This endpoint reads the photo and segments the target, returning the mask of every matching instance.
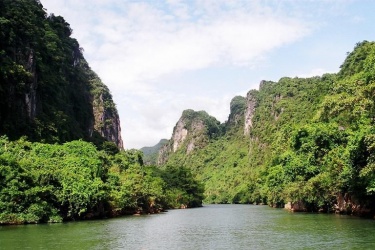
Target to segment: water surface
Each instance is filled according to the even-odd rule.
[[[320,214],[293,213],[280,209],[273,209],[266,206],[242,205],[207,205],[202,208],[179,210],[173,210],[158,215],[131,216],[113,219],[67,223],[13,226],[6,226],[0,227],[0,249],[141,249],[375,249],[375,220],[347,216]]]

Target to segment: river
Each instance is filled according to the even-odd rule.
[[[0,226],[0,249],[133,249],[253,249],[375,249],[375,220],[346,216],[327,214],[292,213],[282,209],[274,209],[266,206],[244,205],[207,205],[202,208],[179,210],[171,210],[161,214],[138,216],[130,216],[112,219],[54,224],[47,224],[12,226]]]

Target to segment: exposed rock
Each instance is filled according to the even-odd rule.
[[[301,201],[295,202],[289,202],[285,204],[284,208],[294,212],[318,211],[321,212],[333,212],[341,214],[355,215],[360,216],[366,216],[371,215],[371,210],[365,204],[361,204],[361,202],[354,197],[347,193],[343,194],[339,193],[336,198],[336,203],[332,205],[326,205],[322,207],[309,207],[305,203]]]
[[[49,143],[60,143],[80,139],[91,141],[100,146],[103,141],[110,141],[115,143],[119,148],[123,147],[119,117],[114,103],[108,89],[91,69],[83,56],[82,51],[76,39],[70,37],[72,31],[69,24],[61,17],[47,14],[38,1],[25,1],[21,3],[14,1],[7,1],[10,3],[3,6],[2,13],[7,13],[2,19],[1,45],[0,100],[0,135],[6,135],[12,140],[25,136],[34,141],[43,141]]]
[[[253,126],[253,118],[255,110],[257,103],[256,98],[254,94],[254,91],[249,91],[251,92],[248,92],[246,100],[247,102],[245,114],[244,135],[249,135],[250,131]]]
[[[194,139],[193,138],[188,145],[187,148],[187,154],[188,154],[194,150],[195,146],[194,142],[195,143]]]
[[[93,111],[95,120],[94,121],[94,129],[103,137],[107,140],[115,143],[119,148],[123,148],[123,143],[121,135],[121,129],[119,117],[116,109],[114,106],[111,95],[109,94],[109,90],[105,89],[106,92],[100,94],[97,98],[93,97]]]
[[[289,202],[285,204],[284,208],[291,211],[296,212],[303,212],[307,211],[307,209],[305,205],[302,201],[297,201],[299,202]]]
[[[188,132],[188,131],[185,127],[186,125],[182,116],[179,121],[177,123],[174,129],[173,136],[172,134],[173,148],[173,152],[176,152],[179,147],[185,140],[187,136]]]
[[[174,128],[172,136],[169,142],[159,150],[159,154],[157,162],[159,166],[166,163],[170,154],[175,152],[181,149],[187,154],[191,153],[194,149],[203,147],[207,144],[210,138],[216,134],[220,134],[220,122],[213,117],[208,115],[205,111],[184,110],[180,118],[176,124]]]
[[[157,161],[157,165],[162,165],[166,163],[168,159],[168,157],[171,151],[170,141],[167,142],[169,143],[167,143],[161,147],[158,153]]]
[[[207,137],[209,130],[209,126],[207,118],[217,120],[214,118],[209,116],[206,112],[202,111],[196,112],[192,110],[185,110],[174,128],[171,141],[173,144],[172,151],[175,152],[184,145],[188,138],[190,139],[186,144],[188,145],[186,149],[186,153],[190,153],[196,146],[197,143],[204,141],[203,137]]]
[[[361,204],[359,200],[358,200],[353,196],[347,193],[343,194],[339,193],[336,198],[336,202],[337,202],[334,206],[335,211],[336,213],[345,214],[351,214],[361,216],[365,216],[370,214],[371,213],[371,209],[367,208],[365,204]]]

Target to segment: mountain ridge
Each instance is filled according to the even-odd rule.
[[[236,97],[232,99],[230,113],[226,122],[216,126],[224,128],[219,136],[207,139],[203,145],[187,152],[187,146],[193,140],[175,135],[176,128],[171,137],[169,145],[181,145],[179,138],[183,138],[184,150],[161,149],[159,153],[163,158],[159,165],[188,167],[205,185],[205,203],[261,203],[276,207],[285,207],[294,211],[335,211],[339,213],[362,215],[375,214],[374,196],[375,192],[375,174],[372,155],[374,114],[375,64],[375,42],[364,41],[357,44],[352,52],[348,54],[338,73],[306,78],[298,78],[282,77],[277,82],[269,81],[261,81],[258,90],[250,90],[246,97]]]

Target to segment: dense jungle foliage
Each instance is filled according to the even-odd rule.
[[[62,145],[54,144],[33,143],[22,138],[16,141],[10,141],[5,137],[0,137],[0,224],[11,224],[49,222],[58,222],[69,220],[110,217],[125,214],[158,212],[168,208],[178,208],[182,205],[188,207],[201,206],[203,197],[203,186],[195,180],[190,170],[182,167],[157,168],[143,165],[141,152],[136,150],[121,151],[116,153],[111,150],[97,150],[95,146],[89,142],[79,141],[66,142]]]
[[[375,168],[374,161],[375,136],[374,132],[375,110],[375,42],[364,41],[356,45],[353,52],[349,53],[339,73],[307,78],[282,78],[277,82],[263,81],[258,89],[248,92],[256,102],[249,136],[244,134],[244,115],[245,109],[243,99],[237,97],[232,100],[231,113],[227,122],[224,135],[210,141],[206,147],[186,154],[186,148],[181,148],[169,156],[167,165],[181,165],[191,169],[205,184],[206,203],[263,203],[281,207],[288,202],[304,204],[304,210],[315,211],[331,211],[336,210],[361,214],[375,211]],[[241,119],[233,123],[235,115]]]
[[[157,167],[144,165],[141,152],[134,150],[125,151],[118,149],[121,139],[114,143],[107,140],[104,135],[116,131],[119,124],[116,108],[108,89],[90,68],[77,41],[71,37],[72,30],[62,17],[47,14],[38,0],[0,0],[0,136],[0,224],[50,222],[115,216],[129,213],[156,212],[167,208],[185,206],[200,206],[203,198],[209,203],[263,203],[280,207],[289,202],[302,204],[305,211],[339,211],[358,213],[375,213],[375,102],[375,43],[365,41],[357,44],[341,66],[340,72],[309,78],[281,78],[278,82],[262,81],[259,90],[251,90],[246,97],[236,96],[230,104],[231,114],[223,125],[203,111],[186,110],[183,114],[184,126],[190,133],[176,151],[165,151],[165,165]],[[255,102],[249,133],[244,132],[244,127],[249,98]],[[173,146],[173,140],[163,145]],[[149,162],[156,162],[154,154]]]

